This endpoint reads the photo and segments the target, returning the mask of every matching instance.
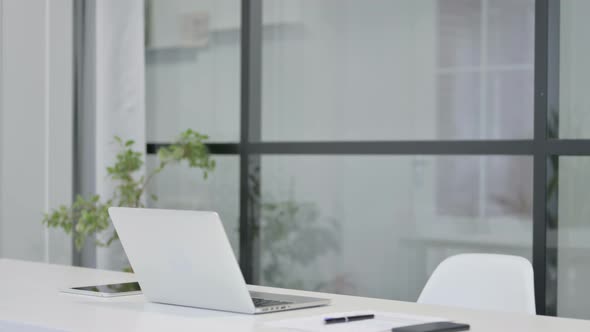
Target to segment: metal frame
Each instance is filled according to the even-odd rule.
[[[559,148],[571,149],[573,147],[561,142],[551,142],[548,136],[548,126],[549,110],[558,107],[559,71],[559,1],[543,0],[537,0],[535,12],[535,93],[534,100],[535,108],[534,131],[534,140],[535,152],[534,157],[533,208],[533,267],[535,271],[535,287],[537,312],[540,314],[557,315],[557,279],[549,274],[548,257],[548,243],[557,244],[557,234],[549,232],[547,195],[548,183],[548,170],[547,165],[552,154],[562,154]]]
[[[75,200],[77,195],[82,192],[81,183],[82,163],[80,159],[81,153],[81,147],[77,140],[80,136],[80,109],[82,106],[82,96],[84,88],[83,81],[83,62],[86,56],[84,50],[84,39],[83,34],[85,22],[84,12],[85,0],[73,1],[73,47],[74,51],[73,78],[74,91],[73,96],[73,120],[74,126],[73,131],[73,135],[76,139],[73,140],[73,195],[72,199]],[[74,249],[72,256],[72,263],[76,266],[82,266],[82,253]],[[72,237],[72,247],[75,248],[75,244],[74,237]]]
[[[549,204],[547,194],[549,166],[559,155],[590,155],[590,140],[555,140],[547,135],[549,110],[557,109],[559,105],[559,0],[537,0],[535,12],[534,121],[534,138],[529,140],[418,141],[366,141],[344,142],[260,142],[262,61],[262,0],[242,0],[241,89],[241,134],[239,143],[208,144],[212,154],[231,154],[240,156],[240,261],[247,283],[257,283],[257,214],[255,200],[259,195],[260,167],[260,154],[380,155],[520,155],[533,157],[533,265],[535,272],[535,289],[538,314],[557,315],[557,279],[548,275],[548,262],[556,264],[557,237],[555,231],[549,233],[548,210],[555,212],[557,208],[557,198]],[[146,146],[148,153],[155,153],[158,148],[167,144],[150,143]],[[550,169],[556,177],[557,169]]]
[[[3,104],[4,96],[4,58],[3,49],[4,23],[3,11],[4,1],[0,0],[0,128],[4,127],[3,126],[4,120],[3,116],[4,112],[4,102]],[[0,150],[0,174],[4,174],[3,169],[3,164],[1,160],[3,158],[1,150]],[[0,238],[2,238],[4,230],[0,222]],[[3,192],[4,191],[0,190],[0,202],[3,202]],[[0,146],[3,146],[3,137],[0,137]],[[3,185],[1,177],[0,179],[0,186]],[[2,250],[0,247],[0,255],[3,255]]]
[[[590,139],[573,140],[569,139],[553,140],[548,136],[545,141],[539,144],[536,140],[514,140],[488,141],[484,140],[464,141],[348,141],[329,142],[321,141],[297,142],[258,142],[236,143],[212,143],[206,144],[212,154],[229,155],[241,154],[243,146],[248,145],[248,154],[329,154],[370,155],[381,154],[418,155],[422,154],[431,155],[534,155],[538,154],[548,156],[555,155],[578,156],[590,155]],[[155,154],[159,148],[168,146],[168,143],[147,143],[147,154]]]
[[[95,193],[95,185],[94,180],[96,171],[95,158],[95,108],[89,106],[94,104],[94,74],[91,70],[95,61],[94,50],[96,46],[95,39],[94,19],[95,1],[87,0],[77,0],[73,2],[74,64],[74,94],[73,98],[74,112],[74,147],[73,173],[74,201],[77,195],[87,196]],[[77,251],[73,244],[73,265],[96,267],[96,247],[92,241],[87,241],[81,252]]]
[[[242,18],[241,41],[241,119],[240,152],[240,247],[240,263],[242,271],[247,282],[254,283],[257,279],[258,263],[257,259],[259,250],[258,239],[258,224],[259,206],[252,198],[260,196],[259,190],[260,186],[260,157],[254,155],[249,142],[260,140],[261,134],[262,63],[262,0],[242,0],[241,7]]]
[[[533,183],[533,268],[535,272],[535,285],[536,307],[537,313],[546,314],[546,249],[547,239],[546,197],[547,177],[546,156],[543,150],[544,144],[547,140],[547,116],[546,112],[548,103],[547,93],[548,89],[548,79],[546,67],[548,59],[547,54],[548,19],[549,14],[547,1],[537,1],[535,11],[535,45],[534,120],[534,147],[537,152],[534,156]]]

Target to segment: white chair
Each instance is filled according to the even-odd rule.
[[[489,254],[462,254],[447,258],[438,266],[429,279],[418,299],[418,303],[456,306],[477,309],[536,314],[535,303],[533,270],[529,261],[521,257],[516,256]]]

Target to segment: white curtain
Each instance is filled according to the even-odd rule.
[[[135,148],[144,151],[146,143],[145,134],[145,72],[144,49],[144,0],[95,0],[90,9],[94,14],[92,25],[95,35],[94,55],[94,86],[90,85],[94,92],[95,114],[95,192],[105,198],[111,197],[115,185],[107,180],[106,166],[113,164],[119,147],[114,143],[113,136],[119,136],[125,140],[131,139],[135,141]],[[120,243],[116,242],[110,248],[98,248],[96,254],[96,266],[100,268],[120,270],[128,265]]]
[[[41,223],[44,213],[62,204],[70,204],[72,195],[72,150],[65,147],[72,146],[72,82],[72,0],[25,1],[19,0],[0,0],[0,257],[65,264],[71,263],[72,256],[71,239],[59,229],[48,229]]]

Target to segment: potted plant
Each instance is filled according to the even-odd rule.
[[[201,170],[205,179],[215,167],[215,161],[211,158],[208,150],[204,142],[209,137],[189,129],[183,132],[171,145],[159,149],[157,153],[158,166],[145,175],[138,176],[138,172],[143,165],[143,153],[133,149],[134,141],[130,140],[125,141],[118,137],[113,138],[120,148],[114,165],[107,168],[108,178],[117,184],[111,197],[105,200],[98,195],[94,195],[88,198],[78,195],[71,206],[63,205],[45,214],[42,222],[49,227],[62,229],[68,234],[73,234],[75,247],[78,251],[82,249],[87,238],[108,231],[111,222],[108,213],[108,208],[112,206],[129,207],[145,207],[148,186],[154,177],[165,169],[168,165],[185,162],[192,168],[197,168]],[[104,237],[106,241],[95,240],[98,246],[108,246],[118,238],[116,230]],[[150,194],[151,200],[158,200],[156,195]]]

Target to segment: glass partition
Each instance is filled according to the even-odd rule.
[[[183,130],[190,128],[210,136],[212,141],[223,142],[237,142],[239,138],[240,108],[240,0],[195,1],[191,0],[146,0],[146,75],[147,137],[149,142],[167,142],[172,140]]]
[[[265,155],[261,157],[260,216],[260,283],[265,285],[412,301],[416,300],[427,279],[438,263],[450,255],[466,252],[488,252],[518,255],[532,259],[532,158],[499,156],[349,156]]]
[[[394,140],[531,139],[533,132],[534,1],[448,0],[444,1],[382,0],[361,1],[351,0],[306,1],[302,0],[263,0],[264,14],[261,135],[263,141],[333,141]]]

